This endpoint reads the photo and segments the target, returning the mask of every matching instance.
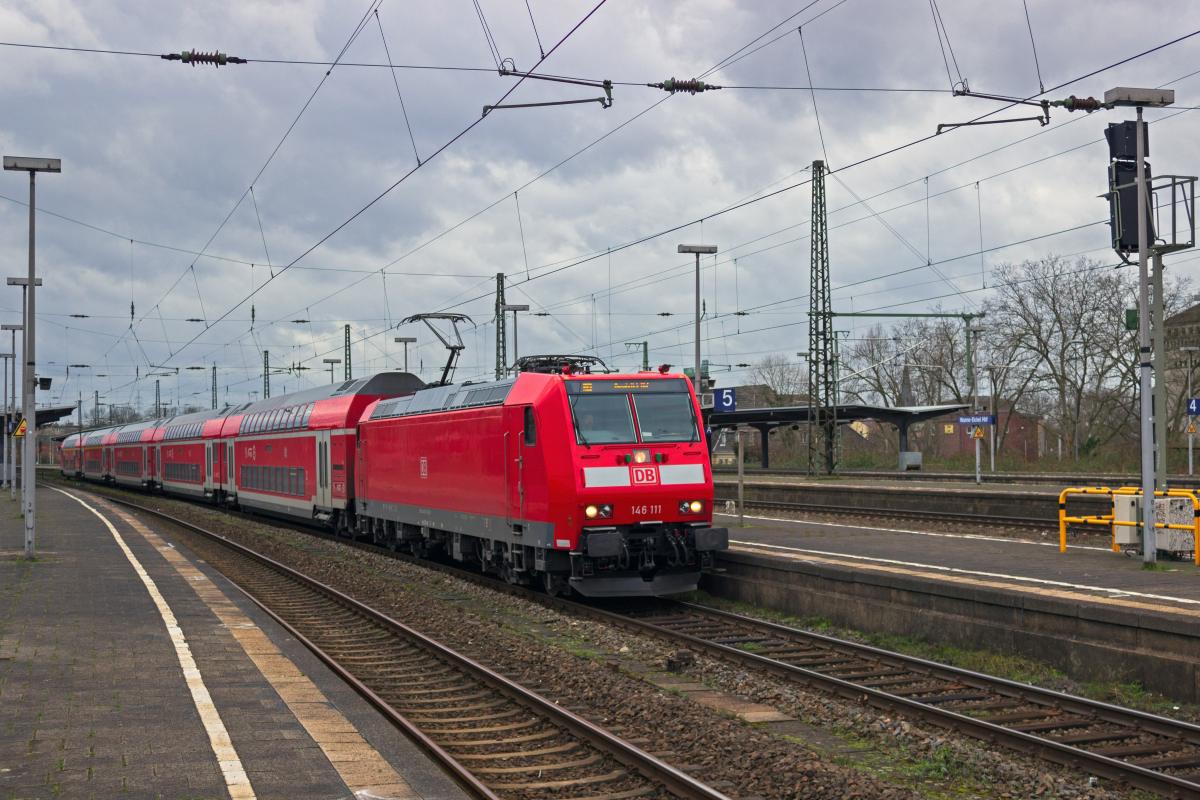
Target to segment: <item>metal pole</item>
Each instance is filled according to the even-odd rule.
[[[995,368],[989,365],[988,369],[990,381],[990,400],[991,410],[994,421],[990,428],[990,471],[995,474],[996,444],[996,429],[998,426],[998,402],[996,396],[996,391]]]
[[[4,474],[0,479],[0,486],[7,484],[7,474],[10,457],[9,443],[10,445],[9,426],[10,413],[8,405],[8,365],[7,360],[10,356],[6,356],[3,366],[4,374],[3,382],[4,386],[4,448]],[[10,355],[15,358],[15,352]]]
[[[17,383],[16,378],[15,331],[11,331],[11,340],[13,356],[8,365],[11,371],[11,380],[9,384],[9,398],[10,416],[15,415],[16,407],[16,395]],[[8,475],[8,482],[11,500],[16,500],[16,479],[15,462],[17,455],[17,443],[10,437],[9,443],[10,457],[7,465]],[[24,316],[24,289],[22,289],[23,299],[22,310]],[[23,336],[23,348],[24,346],[24,332],[22,328]]]
[[[514,342],[514,346],[513,350],[514,354],[513,363],[515,372],[515,366],[519,357],[519,346],[518,323],[518,312],[515,310],[513,311],[514,317],[513,338]]]
[[[24,454],[22,462],[23,491],[25,514],[25,558],[32,559],[35,553],[36,475],[36,438],[37,434],[36,411],[36,338],[35,223],[35,170],[29,170],[29,228],[27,310],[24,332],[26,340],[23,411],[27,424],[24,441]]]
[[[1188,435],[1188,473],[1189,477],[1193,475],[1193,458],[1194,434],[1189,431],[1194,423],[1194,419],[1189,418],[1188,423],[1189,432]],[[1192,396],[1192,356],[1190,350],[1187,355],[1187,394],[1189,401]]]
[[[403,342],[404,352],[404,370],[407,374],[408,370],[408,342]]]
[[[743,443],[742,428],[735,428],[735,432],[737,437],[738,481],[738,497],[737,501],[739,520],[739,528],[744,527],[744,447]]]
[[[701,381],[701,346],[700,342],[701,332],[700,258],[700,253],[695,253],[695,326],[694,359],[694,389],[698,398],[702,394]]]
[[[1154,563],[1156,559],[1156,536],[1154,507],[1155,469],[1152,408],[1153,392],[1153,367],[1151,359],[1147,225],[1148,191],[1144,178],[1145,160],[1145,139],[1142,107],[1138,105],[1136,125],[1136,181],[1138,201],[1137,216],[1139,252],[1138,323],[1140,414],[1140,480],[1142,491],[1141,513],[1143,556],[1144,563]]]
[[[1167,462],[1168,458],[1167,405],[1165,348],[1163,263],[1161,254],[1155,253],[1153,257],[1153,342],[1155,371],[1154,408],[1156,463],[1156,484],[1161,489],[1167,489]]]
[[[974,342],[972,336],[973,331],[968,320],[966,333],[967,337],[967,365],[971,387],[972,401],[972,411],[977,414],[979,409],[977,386],[977,378],[973,361],[973,350]],[[980,437],[974,436],[975,462],[975,481],[977,485],[981,484],[981,464]]]

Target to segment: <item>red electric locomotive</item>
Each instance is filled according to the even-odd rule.
[[[586,596],[660,595],[694,590],[702,569],[712,566],[715,551],[728,548],[727,530],[712,527],[712,478],[699,408],[687,378],[674,374],[574,374],[570,371],[521,373],[514,379],[486,383],[438,386],[374,404],[359,424],[356,502],[360,531],[382,542],[407,545],[420,552],[433,547],[516,582],[537,581],[553,594],[569,587]]]

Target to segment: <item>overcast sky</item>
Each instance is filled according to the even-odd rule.
[[[1106,207],[1104,126],[1127,113],[1070,114],[1055,108],[1049,127],[1027,122],[960,129],[860,165],[855,163],[1000,107],[996,102],[950,95],[961,75],[974,91],[1026,97],[1040,91],[1022,0],[939,0],[949,50],[935,28],[929,0],[822,0],[798,2],[608,0],[546,58],[539,72],[616,81],[611,109],[594,103],[480,113],[517,82],[500,75],[473,2],[384,2],[327,78],[322,65],[260,63],[214,68],[144,57],[0,47],[0,152],[62,158],[63,172],[38,181],[38,370],[55,384],[40,400],[71,401],[98,388],[103,402],[152,404],[156,370],[168,399],[208,405],[210,373],[186,368],[217,366],[220,399],[240,403],[262,390],[262,350],[275,365],[311,369],[272,377],[272,395],[329,381],[323,358],[342,358],[343,324],[352,325],[354,375],[400,366],[395,336],[417,336],[409,363],[428,380],[437,377],[445,352],[423,326],[392,327],[411,313],[451,310],[471,315],[457,379],[484,379],[494,372],[494,273],[507,274],[507,299],[549,315],[521,317],[520,352],[591,353],[627,369],[641,360],[625,343],[650,341],[652,363],[691,364],[693,277],[677,243],[716,243],[721,253],[703,261],[704,354],[716,364],[733,365],[807,349],[811,163],[825,158],[835,310],[969,311],[986,299],[985,279],[996,263],[1057,254],[1111,261]],[[257,60],[331,61],[342,51],[372,0],[197,3],[20,1],[0,5],[0,41],[163,54],[196,47]],[[1200,12],[1188,1],[1027,0],[1047,97],[1101,95],[1111,86],[1171,86],[1181,108],[1200,100],[1200,35],[1074,83],[1070,81],[1200,28]],[[1147,111],[1155,173],[1200,173],[1196,111]],[[537,65],[540,50],[524,0],[479,0],[497,50],[520,70]],[[10,275],[26,274],[28,180],[9,171],[0,176],[0,255]],[[591,11],[596,0],[529,0],[541,45],[548,51]],[[723,90],[673,96],[638,84],[702,75],[795,13],[801,12],[705,79]],[[603,94],[593,87],[525,80],[507,102],[585,99]],[[799,182],[796,188],[632,246],[634,242]],[[0,316],[19,322],[19,290],[4,289]],[[482,68],[471,71],[386,69],[385,41],[393,64]],[[748,376],[737,368],[715,373],[720,385],[736,385]],[[1179,274],[1194,274],[1200,262],[1174,256]],[[347,224],[349,219],[418,166],[423,166]],[[1037,109],[1017,107],[991,117],[1027,116]],[[862,334],[867,321],[837,325]]]

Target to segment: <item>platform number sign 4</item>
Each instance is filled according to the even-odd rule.
[[[731,388],[717,390],[714,397],[714,410],[720,412],[731,412],[736,410],[736,390]]]
[[[1187,406],[1187,414],[1190,416],[1200,416],[1200,398],[1189,398]]]

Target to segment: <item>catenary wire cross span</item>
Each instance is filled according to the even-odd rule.
[[[214,320],[213,324],[219,323],[235,310],[251,300],[253,296],[329,240],[402,184],[424,166],[435,159],[480,124],[486,117],[480,117],[473,121],[449,139],[426,158],[424,162],[412,168],[378,194],[368,202],[303,251],[249,294],[230,307]],[[535,64],[535,68],[552,55],[560,47],[602,7],[608,0],[600,0],[547,52],[546,57]],[[503,93],[495,105],[501,103],[515,92],[522,84],[525,78],[521,77],[513,86]],[[183,344],[173,355],[185,350],[199,339],[203,332],[200,332]]]
[[[248,184],[246,189],[236,201],[200,250],[201,255],[206,252],[243,202],[253,186],[257,183],[272,162],[331,75],[336,64],[347,51],[367,24],[371,13],[382,0],[371,0],[371,2],[337,55],[333,64],[325,72],[282,136]],[[155,304],[160,305],[174,290],[177,285],[186,275],[188,271],[193,269],[200,256],[198,254]],[[145,319],[144,315],[139,323]]]
[[[614,253],[654,240],[705,221],[734,212],[809,184],[811,179],[786,186],[763,195],[657,231],[646,234],[612,247]],[[1055,91],[1200,35],[1200,30],[1195,30],[1093,70],[1049,88],[1047,92]],[[841,173],[933,140],[940,135],[935,133],[922,136],[850,162],[831,172]],[[593,261],[603,255],[602,251],[533,276],[530,280],[538,280]],[[975,117],[974,120],[982,120],[1009,109],[1021,101],[1012,102]],[[447,311],[489,296],[488,295],[479,295],[447,307]],[[1039,95],[1032,95],[1024,100],[1031,100]]]

